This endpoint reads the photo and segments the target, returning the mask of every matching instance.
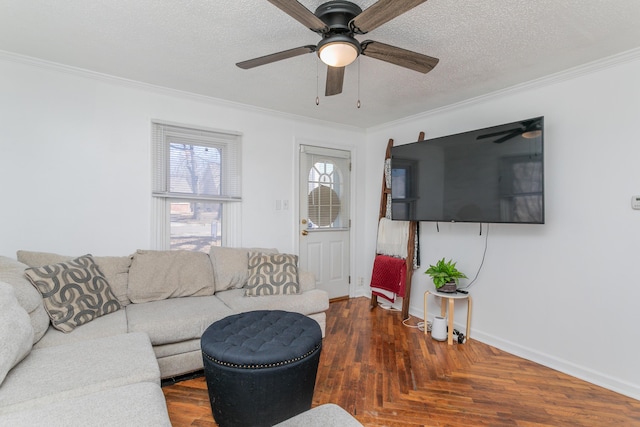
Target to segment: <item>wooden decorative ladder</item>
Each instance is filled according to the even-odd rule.
[[[410,221],[408,245],[407,249],[406,266],[405,295],[403,298],[402,309],[402,318],[406,320],[409,316],[409,310],[413,269],[413,263],[415,251],[415,240],[417,228],[417,221]],[[381,198],[379,214],[379,220],[387,216],[387,203],[390,196],[391,198],[391,188],[387,187],[384,171],[383,172]],[[393,139],[389,139],[386,150],[385,157],[385,162],[391,158],[391,151],[394,142]],[[371,294],[370,308],[373,309],[378,306],[377,295]],[[425,136],[424,132],[420,132],[418,141],[423,141]]]

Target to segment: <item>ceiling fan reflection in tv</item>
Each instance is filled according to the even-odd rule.
[[[479,140],[489,138],[494,138],[499,136],[501,137],[491,141],[495,143],[502,143],[511,139],[517,136],[522,136],[523,138],[532,139],[538,137],[542,134],[542,118],[536,118],[522,121],[518,123],[515,128],[508,129],[486,134],[480,135],[476,138]]]

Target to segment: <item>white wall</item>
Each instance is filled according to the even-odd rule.
[[[121,81],[39,63],[34,64],[0,58],[0,177],[2,208],[0,212],[0,255],[14,257],[17,249],[51,251],[66,254],[124,255],[150,246],[151,224],[150,120],[154,119],[241,132],[243,148],[243,168],[242,245],[276,247],[283,251],[293,251],[296,243],[296,204],[294,164],[297,158],[296,139],[304,138],[337,146],[354,147],[364,140],[364,132],[359,129],[302,119],[208,99]],[[290,210],[276,210],[275,200],[290,200]]]
[[[474,302],[471,332],[474,338],[636,398],[640,398],[640,371],[637,367],[640,288],[637,265],[640,253],[640,212],[630,209],[631,195],[640,194],[640,143],[639,139],[640,95],[640,52],[634,52],[587,68],[552,77],[501,93],[369,130],[367,137],[366,169],[360,182],[380,183],[385,146],[390,136],[398,144],[415,141],[421,130],[429,138],[545,115],[545,165],[546,225],[490,225],[485,263],[472,290]],[[422,267],[413,278],[410,313],[422,317],[422,296],[429,282],[423,271],[441,257],[456,259],[461,270],[472,278],[479,269],[487,233],[480,236],[478,224],[440,224],[439,234],[434,223],[421,223]],[[362,226],[368,254],[373,253],[380,189],[372,185],[365,198],[363,212],[370,212]],[[456,323],[463,327],[467,308],[461,302],[456,310]],[[362,271],[371,271],[373,256],[361,258]],[[428,309],[433,314],[438,307],[434,300]]]

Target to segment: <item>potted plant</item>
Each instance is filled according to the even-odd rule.
[[[443,258],[434,265],[430,265],[424,273],[430,275],[437,291],[448,293],[455,293],[460,278],[467,278],[467,276],[456,268],[456,263],[451,260],[447,261]]]

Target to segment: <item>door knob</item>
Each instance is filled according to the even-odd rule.
[[[308,231],[307,230],[303,230],[302,229],[301,234],[304,236],[308,235]]]

